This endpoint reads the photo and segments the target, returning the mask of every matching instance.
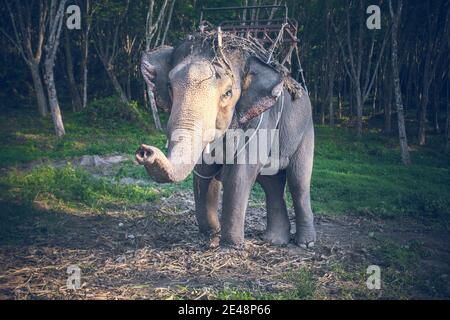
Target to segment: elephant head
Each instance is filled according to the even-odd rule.
[[[164,47],[143,54],[141,64],[142,73],[149,87],[155,94],[157,105],[166,110],[170,110],[170,115],[167,126],[167,133],[169,142],[167,158],[157,147],[143,145],[137,150],[136,157],[137,161],[145,166],[148,174],[157,182],[164,183],[182,181],[189,175],[200,158],[204,148],[218,136],[223,135],[230,123],[234,112],[234,107],[240,96],[240,77],[237,70],[217,60],[207,58],[203,55],[189,54],[181,56],[172,47]]]
[[[167,133],[169,142],[167,158],[157,147],[143,145],[136,151],[136,158],[139,163],[144,165],[150,177],[158,183],[181,182],[189,175],[200,158],[205,147],[216,138],[225,134],[232,120],[237,102],[249,108],[242,108],[242,115],[238,122],[244,123],[254,118],[275,104],[283,89],[283,83],[281,75],[274,69],[257,58],[244,59],[242,55],[230,55],[226,62],[204,53],[193,53],[191,48],[188,54],[180,53],[180,49],[165,46],[143,54],[141,64],[141,69],[148,86],[155,94],[157,105],[166,110],[170,110],[170,115],[167,126]],[[241,99],[241,91],[245,92]],[[193,46],[192,42],[189,47]]]

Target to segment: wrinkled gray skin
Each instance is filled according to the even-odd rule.
[[[267,221],[266,240],[275,245],[286,245],[290,239],[290,226],[284,196],[286,182],[292,195],[296,217],[296,244],[311,247],[316,239],[313,215],[310,202],[310,183],[313,163],[314,135],[310,100],[305,92],[295,100],[283,86],[284,78],[274,69],[258,59],[245,57],[239,52],[227,53],[227,63],[230,67],[232,75],[227,74],[223,65],[213,63],[212,52],[197,42],[188,40],[175,49],[164,47],[143,55],[142,71],[147,83],[155,90],[157,104],[171,110],[167,131],[169,139],[175,130],[182,131],[181,137],[169,143],[167,158],[157,147],[142,145],[137,151],[136,158],[154,180],[162,183],[183,181],[195,169],[200,175],[208,177],[220,172],[215,178],[204,178],[194,175],[194,189],[197,218],[200,232],[209,237],[211,246],[223,244],[239,247],[244,244],[244,220],[251,188],[256,180],[266,193]],[[259,129],[274,129],[278,127],[280,131],[280,165],[278,173],[272,176],[259,175],[264,164],[248,165],[235,164],[217,165],[196,164],[208,143],[225,134],[228,128],[257,128],[262,113],[265,113]],[[221,186],[223,186],[223,206],[220,223],[217,213]],[[173,161],[181,157],[189,157],[195,160],[183,165],[174,165]],[[191,148],[188,142],[202,136],[199,148]],[[215,136],[204,136],[205,130],[216,128]]]

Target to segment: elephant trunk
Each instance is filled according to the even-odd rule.
[[[201,156],[203,148],[203,144],[200,139],[198,144],[192,143],[193,134],[189,135],[182,135],[178,137],[178,141],[170,143],[167,157],[161,150],[154,146],[142,145],[139,148],[136,153],[136,159],[140,165],[144,165],[149,176],[155,181],[159,183],[176,183],[185,180],[189,174],[193,171],[194,167]],[[200,135],[193,135],[198,137]]]

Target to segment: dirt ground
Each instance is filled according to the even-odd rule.
[[[214,298],[218,292],[228,288],[235,290],[273,294],[295,290],[296,285],[285,275],[300,268],[308,268],[314,275],[318,290],[312,298],[336,299],[347,298],[425,298],[450,297],[448,281],[450,254],[449,242],[450,236],[446,229],[439,230],[411,221],[364,219],[360,217],[317,217],[318,242],[313,250],[302,249],[292,244],[285,247],[269,246],[260,240],[264,225],[264,211],[260,206],[252,205],[247,215],[246,224],[247,241],[245,250],[239,251],[228,249],[208,249],[198,234],[193,208],[193,196],[189,193],[176,193],[165,199],[159,207],[147,205],[95,216],[72,216],[62,215],[55,218],[55,223],[64,225],[67,232],[47,237],[45,231],[39,232],[39,218],[25,222],[18,231],[26,237],[25,242],[19,245],[0,245],[0,299],[165,299],[186,298],[199,299]],[[386,241],[397,244],[399,248],[406,248],[410,242],[419,243],[421,252],[427,253],[414,260],[417,273],[430,278],[420,279],[431,286],[436,280],[446,285],[437,294],[432,287],[407,289],[398,296],[390,283],[377,292],[366,289],[364,279],[353,274],[364,275],[367,267],[373,264],[380,265],[382,280],[384,265],[390,269],[389,262],[383,262],[384,256],[377,256],[377,248]],[[75,291],[67,289],[67,267],[75,264],[81,268],[81,288]],[[341,271],[334,266],[343,266]]]
[[[368,215],[316,216],[318,241],[313,249],[303,249],[293,244],[283,247],[267,245],[261,239],[265,226],[265,205],[251,200],[246,218],[246,247],[240,251],[223,248],[209,249],[198,233],[195,218],[192,192],[176,192],[158,202],[96,214],[75,212],[68,214],[47,211],[44,204],[34,203],[40,214],[31,216],[13,231],[22,240],[17,243],[9,241],[0,244],[0,299],[204,299],[227,298],[390,299],[450,298],[450,234],[446,225],[407,218],[384,219]],[[381,290],[369,290],[366,285],[367,269],[371,265],[378,265],[381,271]],[[74,290],[67,288],[67,268],[74,265],[81,269],[81,288]],[[19,208],[10,203],[2,206],[3,214],[14,214]],[[308,277],[299,276],[299,270],[306,270]],[[45,221],[51,221],[55,229],[51,229]],[[293,211],[289,211],[293,223]]]

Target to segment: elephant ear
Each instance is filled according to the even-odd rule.
[[[284,88],[284,78],[281,73],[258,58],[254,57],[250,57],[247,62],[240,100],[238,101],[237,112],[239,115],[239,123],[243,124],[257,117],[275,105],[282,93]]]
[[[174,50],[173,47],[167,46],[162,46],[151,51],[143,52],[141,60],[141,71],[149,89],[154,92],[157,106],[168,113],[171,107],[171,98],[168,85],[169,81],[169,74],[171,67],[171,62],[172,54]]]

